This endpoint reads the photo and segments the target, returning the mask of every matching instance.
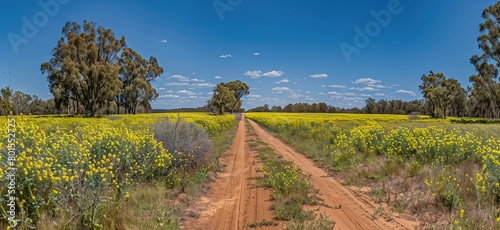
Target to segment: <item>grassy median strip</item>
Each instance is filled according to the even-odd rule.
[[[304,205],[315,205],[318,201],[315,195],[315,189],[308,181],[306,175],[302,174],[300,167],[296,166],[294,162],[283,160],[280,155],[276,154],[267,144],[253,138],[249,142],[252,151],[257,152],[262,160],[263,164],[258,170],[264,172],[264,176],[257,178],[257,186],[270,188],[273,201],[273,209],[278,219],[281,220],[290,221],[287,225],[288,229],[332,229],[335,223],[326,219],[323,215],[319,218],[311,211],[305,211],[303,208]],[[248,131],[250,136],[254,136],[255,132],[247,122]]]

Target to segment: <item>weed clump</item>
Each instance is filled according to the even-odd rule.
[[[200,165],[206,163],[207,155],[211,153],[213,149],[213,145],[209,134],[201,127],[194,123],[183,121],[180,117],[174,122],[167,118],[164,120],[153,125],[154,132],[154,136],[157,141],[162,143],[163,147],[169,151],[174,157],[172,164],[175,167],[187,164],[195,166],[196,165]]]

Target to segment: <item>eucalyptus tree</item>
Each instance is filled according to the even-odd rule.
[[[421,77],[422,83],[419,87],[420,90],[428,106],[430,116],[436,118],[437,116],[437,109],[439,106],[439,100],[438,96],[436,92],[440,89],[436,90],[441,84],[442,80],[444,79],[444,75],[441,73],[436,74],[435,75],[433,71],[429,71],[429,75],[424,75]]]
[[[18,91],[16,91],[12,97],[12,102],[14,114],[18,115],[20,114],[24,114],[29,108],[29,106],[33,99],[32,96],[22,92]]]
[[[10,113],[12,110],[12,105],[13,107],[12,100],[12,91],[10,87],[8,85],[7,87],[0,89],[0,106],[2,110],[4,115],[7,117]]]
[[[484,52],[480,55],[475,55],[470,58],[470,63],[474,65],[477,73],[469,78],[469,81],[473,83],[471,95],[471,99],[481,104],[479,109],[484,110],[482,116],[486,116],[492,118],[500,118],[500,83],[498,77],[499,74],[498,69],[500,65],[500,1],[483,10],[482,16],[485,21],[479,25],[481,35],[477,39],[479,48]]]
[[[437,118],[438,117],[445,118],[449,113],[450,108],[454,111],[461,111],[465,110],[465,103],[459,100],[463,100],[465,96],[465,91],[457,80],[453,78],[446,78],[443,73],[436,73],[436,74],[432,71],[430,71],[429,75],[424,75],[421,77],[422,83],[419,88],[422,93],[424,98],[429,109],[429,114],[433,117]]]
[[[229,82],[226,83],[224,82],[217,84],[213,91],[213,96],[208,102],[208,108],[216,107],[218,113],[222,114],[225,112],[232,112],[240,110],[242,103],[241,97],[249,94],[249,88],[247,84],[238,80]]]
[[[52,51],[52,57],[49,61],[42,64],[41,69],[42,73],[47,75],[50,91],[53,95],[58,105],[64,104],[68,105],[70,100],[74,100],[81,104],[85,110],[86,116],[94,116],[108,104],[118,92],[122,84],[118,77],[120,67],[118,63],[119,58],[119,54],[126,46],[125,37],[117,39],[112,31],[101,26],[97,26],[96,22],[88,21],[84,21],[83,25],[73,22],[67,22],[61,31],[63,35],[59,40],[56,47]]]
[[[159,65],[157,60],[155,57],[151,57],[147,60],[143,59],[140,55],[130,48],[125,48],[121,54],[121,57],[119,61],[120,68],[120,72],[119,76],[122,86],[115,97],[115,101],[118,107],[118,114],[120,109],[120,105],[124,107],[127,113],[136,113],[137,106],[141,106],[146,109],[151,108],[150,101],[156,99],[159,95],[155,88],[151,85],[151,81],[157,79],[163,72],[163,68]]]

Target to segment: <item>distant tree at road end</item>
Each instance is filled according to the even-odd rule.
[[[228,82],[227,83],[223,82],[216,85],[215,89],[213,91],[213,95],[211,99],[207,101],[209,111],[215,114],[223,114],[226,112],[234,113],[232,112],[241,112],[242,98],[250,93],[248,85],[240,80]]]

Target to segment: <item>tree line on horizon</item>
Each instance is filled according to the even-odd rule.
[[[268,104],[247,110],[247,112],[279,112],[302,113],[353,113],[357,114],[361,113],[380,114],[410,114],[416,112],[421,112],[423,100],[404,101],[400,100],[387,100],[383,99],[378,101],[370,98],[365,101],[371,105],[368,110],[366,106],[362,108],[346,108],[336,107],[332,105],[329,105],[324,102],[316,103],[290,103],[285,106],[275,105],[271,107]]]
[[[54,99],[50,99],[45,101],[41,99],[35,95],[31,95],[24,93],[20,91],[16,91],[13,93],[11,87],[5,87],[0,90],[0,116],[7,116],[12,112],[13,115],[28,114],[40,115],[47,114],[57,114],[61,112],[56,108],[55,104]]]

